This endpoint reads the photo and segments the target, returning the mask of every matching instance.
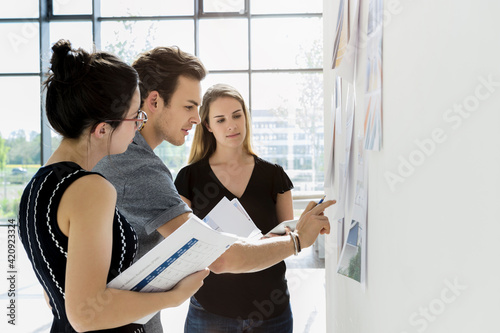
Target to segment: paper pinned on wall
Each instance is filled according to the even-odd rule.
[[[366,241],[368,197],[368,163],[365,156],[365,151],[363,147],[364,138],[361,134],[356,138],[357,152],[357,164],[355,180],[355,193],[352,211],[352,216],[348,234],[343,246],[337,268],[337,272],[361,283],[363,290],[366,288],[366,264],[367,250]]]
[[[337,273],[348,277],[358,282],[361,282],[361,271],[362,267],[361,262],[361,257],[363,245],[363,239],[361,235],[359,222],[352,219],[347,238],[342,248],[343,248],[340,257],[337,269]]]
[[[353,18],[352,16],[353,25],[352,30],[350,30],[348,43],[342,56],[341,62],[338,67],[337,75],[354,85],[357,73],[357,64],[358,48],[360,24],[360,11],[359,0],[348,0],[349,5],[349,9],[353,9]]]
[[[334,206],[336,208],[333,213],[333,220],[339,220],[345,216],[347,192],[347,184],[348,182],[352,137],[354,122],[355,102],[354,87],[350,84],[346,82],[347,88],[346,96],[347,95],[346,105],[343,110],[341,106],[337,111],[337,119],[336,126],[338,126],[335,131],[336,135],[335,141],[338,142],[337,150],[335,156],[335,166],[339,172],[336,172],[336,185],[334,188],[334,192],[337,202]],[[337,83],[342,82],[342,80],[338,80]]]
[[[336,77],[335,84],[334,92],[332,96],[332,109],[333,129],[331,138],[332,144],[329,153],[327,169],[330,171],[326,173],[325,178],[324,185],[325,189],[330,188],[334,189],[335,183],[335,174],[336,170],[335,161],[335,151],[336,139],[337,135],[340,135],[342,130],[341,125],[342,90],[340,77]]]
[[[365,103],[365,112],[364,131],[365,141],[364,145],[365,149],[379,151],[382,146],[382,49],[383,27],[383,0],[370,0],[369,7],[367,37],[367,57]]]
[[[349,0],[340,0],[339,5],[338,18],[337,23],[335,37],[333,48],[332,63],[332,70],[340,65],[345,52],[346,52],[349,39]]]
[[[337,220],[337,263],[341,261],[340,260],[343,248],[344,242],[344,229],[345,231],[344,224],[344,218]]]

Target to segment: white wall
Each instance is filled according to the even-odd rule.
[[[469,332],[500,333],[500,142],[500,0],[385,0],[386,16],[383,45],[383,149],[379,152],[370,152],[369,187],[367,289],[363,291],[358,283],[336,274],[336,227],[327,238],[326,260],[327,296],[327,331],[336,333]],[[331,131],[332,118],[331,99],[335,72],[329,68],[339,0],[325,0],[325,104],[326,139]],[[398,173],[402,159],[416,158],[419,149],[415,141],[430,140],[436,128],[444,138],[414,171],[391,189],[385,177],[387,172]],[[356,129],[362,125],[365,50],[361,49],[357,82]],[[366,31],[368,0],[362,0],[362,33]],[[463,116],[455,111],[462,107]],[[327,142],[326,149],[331,149],[331,142]],[[483,80],[494,82],[485,85]]]

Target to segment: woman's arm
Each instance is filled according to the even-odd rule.
[[[276,211],[278,222],[280,223],[287,220],[291,220],[294,218],[293,209],[293,202],[292,197],[291,190],[290,190],[283,193],[277,193]]]
[[[52,310],[52,308],[50,304],[50,300],[45,290],[43,290],[43,295],[46,302],[50,310]]]
[[[67,217],[68,227],[68,245],[65,292],[65,305],[68,318],[72,326],[78,331],[88,331],[123,326],[166,307],[178,306],[193,294],[201,287],[203,279],[208,275],[208,271],[197,272],[184,279],[172,291],[157,293],[144,293],[113,289],[105,287],[111,260],[112,242],[112,226],[115,209],[116,197],[116,192],[113,186],[103,178],[97,175],[88,175],[74,182],[65,192],[60,204],[61,216]]]

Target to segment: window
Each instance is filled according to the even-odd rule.
[[[0,107],[2,119],[0,123],[0,205],[0,222],[5,222],[9,219],[17,216],[20,195],[27,181],[40,164],[40,130],[41,126],[40,109],[40,53],[38,11],[38,1],[32,1],[22,0],[14,6],[5,6],[0,13],[0,41],[2,48],[0,55],[0,96],[3,102]]]
[[[201,4],[201,12],[205,14],[208,13],[238,13],[242,14],[246,12],[246,6],[244,0],[205,0],[200,2]]]
[[[52,1],[53,7],[53,15],[69,15],[88,14],[92,14],[92,0],[66,0],[62,1]]]
[[[94,47],[112,52],[131,63],[139,53],[160,45],[176,45],[185,51],[200,56],[210,73],[202,83],[203,90],[216,83],[224,82],[232,85],[240,91],[252,113],[253,148],[263,158],[283,166],[295,185],[295,192],[323,191],[323,151],[322,0],[282,0],[143,0],[139,1],[131,0],[18,0],[15,6],[5,6],[0,13],[0,41],[2,48],[0,55],[0,95],[3,101],[1,110],[4,121],[0,122],[0,174],[2,178],[0,222],[17,215],[17,203],[25,183],[58,145],[60,138],[51,131],[43,114],[41,88],[49,63],[52,44],[60,38],[70,39],[74,46],[90,50]],[[155,150],[175,174],[186,162],[192,140],[191,133],[185,145],[177,148],[165,142]]]
[[[44,114],[42,83],[48,70],[52,44],[60,38],[69,39],[74,46],[90,50],[94,47],[112,52],[131,64],[138,53],[160,45],[177,45],[183,50],[200,57],[210,73],[202,83],[203,91],[215,83],[228,83],[237,88],[245,99],[252,115],[253,145],[259,156],[283,167],[294,183],[294,195],[323,190],[323,153],[322,0],[66,0],[17,0],[15,4],[4,5],[0,11],[0,97],[2,101],[0,112],[0,243],[5,244],[8,219],[16,219],[21,194],[27,182],[58,145],[60,138],[50,128]],[[23,251],[18,247],[19,258],[17,264],[23,271],[23,284],[30,287],[20,290],[20,301],[39,310],[41,315],[24,322],[23,331],[40,331],[50,326],[50,311],[46,305],[41,288]],[[186,162],[192,139],[191,133],[185,145],[176,147],[164,142],[155,151],[166,163],[174,175]],[[6,265],[5,258],[0,264]]]

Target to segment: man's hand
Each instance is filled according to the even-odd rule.
[[[329,200],[319,204],[313,201],[310,202],[302,214],[296,227],[296,232],[299,236],[301,247],[306,248],[312,245],[315,241],[319,234],[329,234],[330,230],[330,224],[328,219],[323,213],[326,208],[337,202],[333,200]]]

